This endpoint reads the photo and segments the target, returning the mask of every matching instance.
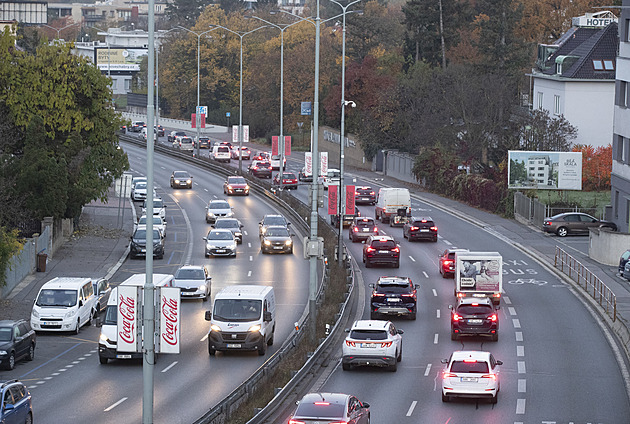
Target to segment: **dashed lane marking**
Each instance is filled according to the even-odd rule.
[[[524,374],[526,373],[526,369],[525,362],[523,361],[517,361],[517,369],[519,374]]]
[[[518,342],[523,342],[523,336],[522,332],[515,332],[516,340]]]
[[[127,397],[124,397],[104,410],[104,412],[108,412],[116,407],[128,399]]]
[[[510,298],[506,296],[504,296],[503,299],[506,304],[511,305],[512,303]]]
[[[204,342],[208,337],[208,334],[207,334],[205,335],[204,336],[200,341],[200,342]]]
[[[440,318],[440,311],[441,310],[437,309],[436,314],[436,318],[440,319],[438,318]]]
[[[409,257],[413,262],[417,262],[416,261],[413,257],[409,255]]]
[[[407,412],[406,416],[408,417],[411,416],[414,410],[416,405],[417,405],[417,401],[413,401],[410,406],[410,407]]]
[[[517,389],[519,393],[525,393],[526,391],[526,379],[518,379],[518,389]]]
[[[435,297],[437,297],[437,291],[434,289],[432,289],[432,292]]]
[[[511,316],[515,316],[516,315],[516,311],[514,307],[508,307],[508,311]]]
[[[428,363],[426,368],[424,374],[425,377],[429,375],[431,370],[432,364]]]
[[[423,271],[423,276],[424,274],[425,278],[429,278],[429,275],[425,272],[427,271]]]
[[[520,321],[519,319],[512,319],[514,328],[521,328]]]
[[[168,371],[175,366],[178,362],[179,361],[175,361],[167,367],[160,372],[164,373]]]
[[[438,335],[437,332],[434,336],[434,344],[438,344],[439,333]]]
[[[249,269],[247,276],[250,277],[251,277],[252,273],[251,269],[250,271]]]
[[[516,414],[520,415],[525,414],[525,411],[526,399],[517,399]]]
[[[524,355],[524,346],[519,346],[521,345],[517,346],[517,356],[519,357],[523,357]]]

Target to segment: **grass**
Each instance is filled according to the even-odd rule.
[[[575,207],[584,209],[591,208],[597,211],[594,215],[599,216],[603,213],[604,206],[611,204],[611,191],[587,192],[583,191],[563,190],[531,190],[525,193],[525,194],[531,197],[537,197],[540,202],[553,207],[568,207],[573,208]]]

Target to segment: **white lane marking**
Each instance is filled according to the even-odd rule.
[[[251,269],[250,271],[249,269],[247,276],[250,277],[251,277],[252,273]]]
[[[432,292],[435,297],[437,297],[437,291],[434,289],[432,289]]]
[[[516,414],[517,414],[521,415],[525,413],[525,409],[526,399],[517,399]]]
[[[417,401],[413,401],[411,404],[410,408],[408,410],[406,415],[407,417],[411,416],[414,410],[417,403]]]
[[[248,242],[248,248],[249,248],[253,247],[251,246],[251,242]]]
[[[38,381],[36,384],[40,385],[45,383],[45,381]]]
[[[78,359],[79,361],[87,359],[84,357],[79,357]]]
[[[45,379],[43,380],[49,380],[53,378],[54,377],[48,376],[43,378]]]
[[[429,278],[429,276],[426,271],[423,271],[423,276],[424,274],[425,278]]]
[[[173,367],[179,362],[177,361],[175,361],[163,370],[160,372],[164,373],[171,369]]]
[[[432,364],[428,363],[426,368],[424,374],[425,377],[429,375],[431,370]]]
[[[448,245],[448,246],[452,246],[452,242],[451,244],[448,240],[445,239],[442,239],[444,243]]]
[[[243,232],[243,235],[247,236],[248,234],[248,233],[245,229]]]
[[[434,344],[438,344],[438,340],[439,336],[437,333],[434,336]]]
[[[249,260],[252,261],[253,261],[253,256],[250,255]]]
[[[511,305],[512,303],[509,297],[505,296],[504,295],[503,300],[504,300],[506,304]]]
[[[413,262],[417,262],[416,261],[413,257],[409,255],[409,257]]]
[[[440,309],[437,309],[436,312],[436,318],[438,318],[439,320],[440,316]]]
[[[104,410],[104,412],[108,412],[122,403],[128,399],[129,398],[125,397],[110,406]]]
[[[520,322],[519,319],[512,319],[514,328],[521,328]]]
[[[526,391],[526,379],[518,379],[518,392],[521,393],[525,393]]]
[[[92,356],[92,354],[90,353],[88,353],[83,356],[87,357]]]
[[[523,342],[523,336],[522,332],[517,332],[515,333],[516,339],[516,341],[519,342]]]
[[[524,346],[519,346],[521,345],[517,346],[517,356],[519,357],[523,357],[524,355]]]
[[[511,316],[515,316],[516,315],[516,311],[514,307],[508,307],[508,311]]]
[[[200,342],[204,342],[208,337],[208,334],[206,334],[200,341]]]
[[[58,373],[53,373],[50,375],[55,376],[61,375]]]
[[[76,364],[74,365],[81,363],[78,361],[73,361],[72,364]]]
[[[526,372],[525,362],[523,361],[517,361],[517,369],[519,374],[525,374]]]
[[[65,368],[71,368],[75,366],[71,364],[69,364],[65,366],[67,367]]]
[[[208,192],[208,189],[206,188],[202,189],[207,192]]]

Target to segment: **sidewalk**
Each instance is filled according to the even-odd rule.
[[[42,285],[54,277],[104,277],[109,279],[120,267],[127,256],[130,237],[133,231],[133,223],[132,206],[129,198],[119,198],[112,187],[108,195],[108,202],[94,201],[84,207],[79,222],[79,226],[72,235],[54,254],[48,261],[45,272],[35,272],[26,277],[18,286],[10,292],[6,299],[0,299],[0,319],[24,319],[29,320],[33,301]]]

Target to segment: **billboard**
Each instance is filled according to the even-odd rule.
[[[140,65],[144,57],[148,55],[148,50],[145,48],[118,48],[94,47],[94,54],[95,56],[94,61],[97,67],[102,71],[107,71],[108,69],[112,71],[140,71]]]
[[[173,353],[175,354],[180,352],[180,339],[181,307],[180,289],[176,287],[160,287],[160,319],[159,326],[160,330],[159,349],[159,353]]]
[[[118,287],[117,297],[118,295],[117,309],[117,331],[118,335],[117,348],[117,352],[141,352],[141,337],[139,337],[139,328],[141,327],[140,318],[140,314],[139,295],[140,287],[134,286],[126,286],[122,285]]]
[[[502,264],[500,256],[496,258],[463,258],[457,257],[456,271],[459,275],[460,286],[458,287],[462,290],[473,290],[481,292],[497,292],[501,289],[502,269]]]
[[[582,190],[582,152],[527,151],[508,151],[508,189],[545,189]]]

